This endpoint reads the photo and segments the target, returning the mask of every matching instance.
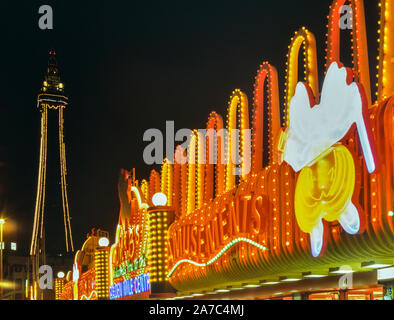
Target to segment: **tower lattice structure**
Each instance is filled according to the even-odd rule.
[[[49,55],[48,65],[40,92],[37,98],[37,107],[41,114],[41,128],[38,177],[34,219],[30,250],[32,280],[29,295],[31,299],[39,299],[38,289],[39,273],[39,267],[46,264],[45,241],[45,227],[44,220],[45,206],[46,184],[48,132],[48,112],[58,112],[58,127],[60,166],[60,179],[65,237],[66,249],[67,252],[74,251],[69,211],[66,176],[67,175],[66,162],[66,155],[64,139],[64,123],[63,112],[68,104],[68,98],[64,93],[64,85],[61,81],[59,74],[55,50],[50,50]]]

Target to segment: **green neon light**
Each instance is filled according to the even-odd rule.
[[[229,249],[234,245],[241,241],[246,242],[264,251],[268,249],[264,246],[247,238],[244,238],[240,237],[235,239],[230,242],[222,249],[220,251],[217,255],[207,262],[205,263],[199,263],[188,259],[184,259],[180,260],[175,264],[166,277],[168,278],[171,277],[174,272],[179,265],[183,263],[189,263],[197,266],[202,267],[208,266],[213,263],[217,260]]]
[[[113,269],[113,279],[117,278],[121,276],[125,276],[129,273],[133,271],[141,269],[145,267],[146,265],[146,260],[144,256],[135,259],[134,262],[128,261]]]

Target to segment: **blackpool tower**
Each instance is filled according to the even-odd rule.
[[[50,49],[48,65],[40,92],[37,98],[37,107],[41,114],[41,128],[39,156],[38,178],[34,219],[30,251],[32,274],[32,279],[29,296],[33,299],[39,299],[38,289],[39,271],[39,267],[46,264],[45,241],[45,222],[44,218],[45,208],[46,182],[48,134],[48,112],[54,112],[58,113],[58,133],[60,168],[60,177],[61,193],[66,249],[67,252],[74,251],[70,221],[67,190],[66,173],[66,156],[63,129],[64,127],[63,111],[68,106],[68,99],[64,92],[64,85],[61,81],[59,74],[55,51]]]

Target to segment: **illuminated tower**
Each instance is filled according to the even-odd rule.
[[[69,213],[66,177],[66,158],[63,129],[64,121],[63,116],[63,112],[68,104],[68,99],[64,94],[64,86],[59,76],[55,51],[50,49],[48,65],[42,87],[37,98],[37,107],[41,114],[41,131],[38,178],[35,211],[33,228],[30,251],[30,255],[32,260],[32,284],[30,296],[33,299],[38,299],[38,286],[39,266],[45,264],[45,237],[44,218],[45,206],[46,184],[47,153],[48,129],[48,112],[58,112],[58,126],[60,165],[60,173],[62,201],[65,234],[66,252],[74,251]]]

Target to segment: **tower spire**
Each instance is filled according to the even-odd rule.
[[[54,49],[50,49],[49,54],[48,64],[42,85],[41,89],[41,93],[56,94],[63,94],[64,92],[64,84],[61,80],[58,68],[58,63],[56,57],[56,53]]]
[[[32,299],[40,298],[37,291],[37,287],[39,276],[39,267],[45,260],[45,237],[44,216],[45,210],[46,180],[48,133],[48,112],[58,112],[58,127],[61,189],[66,251],[74,251],[69,212],[67,188],[66,176],[67,172],[66,167],[66,156],[64,138],[64,123],[63,112],[68,104],[68,98],[64,94],[64,86],[60,79],[55,51],[52,48],[49,53],[48,65],[40,92],[37,98],[37,106],[41,113],[41,131],[39,161],[38,180],[32,237],[30,251],[32,266]]]

